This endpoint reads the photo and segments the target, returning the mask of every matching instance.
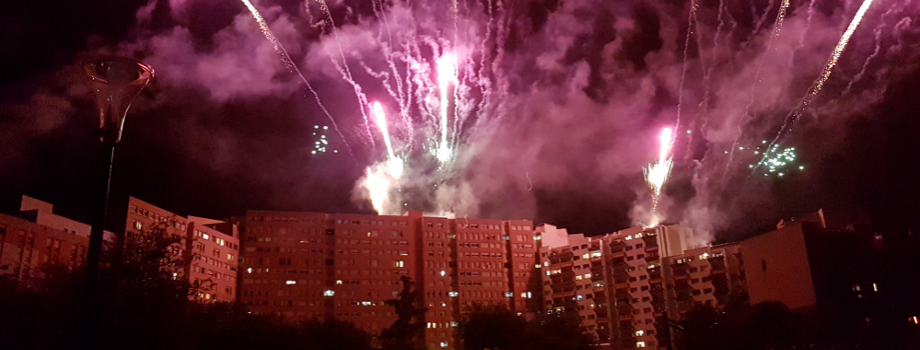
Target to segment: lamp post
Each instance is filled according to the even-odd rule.
[[[107,212],[115,145],[120,141],[126,114],[133,100],[154,77],[154,69],[150,66],[129,58],[110,56],[102,56],[84,63],[83,70],[94,93],[99,115],[99,136],[103,150],[103,155],[107,157],[108,170],[106,180],[105,195],[96,221],[92,226],[86,262],[87,281],[91,296],[93,294],[100,261],[105,222]]]

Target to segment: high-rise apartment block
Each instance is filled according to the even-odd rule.
[[[455,348],[454,328],[462,312],[475,303],[505,305],[519,313],[536,310],[530,299],[536,298],[532,282],[536,251],[532,223],[528,221],[512,221],[426,217],[420,212],[410,212],[404,216],[389,216],[266,211],[249,211],[241,220],[243,241],[242,278],[240,299],[253,313],[279,315],[290,321],[336,318],[352,322],[365,331],[377,334],[397,320],[396,310],[384,304],[386,300],[394,299],[402,288],[400,277],[411,277],[422,296],[421,306],[428,308],[423,321],[426,326],[424,342],[430,348]]]
[[[239,235],[235,226],[226,222],[196,217],[184,217],[130,196],[129,200],[125,234],[129,237],[139,234],[162,234],[179,237],[182,256],[188,260],[185,265],[183,278],[187,278],[195,290],[193,298],[201,302],[220,301],[236,301],[239,252]]]
[[[592,334],[598,343],[610,343],[615,349],[666,348],[669,340],[664,338],[669,326],[664,317],[677,318],[698,303],[716,306],[723,302],[732,288],[741,288],[744,282],[736,245],[731,245],[688,249],[687,242],[692,230],[678,225],[661,226],[653,228],[630,228],[600,237],[585,237],[580,234],[569,235],[563,230],[549,224],[537,228],[538,240],[541,244],[539,265],[542,269],[543,295],[544,308],[548,314],[576,311],[586,331]]]

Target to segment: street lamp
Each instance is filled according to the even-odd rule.
[[[95,280],[99,266],[102,246],[104,225],[107,212],[115,145],[120,141],[126,114],[133,100],[154,77],[154,69],[150,66],[129,58],[110,56],[102,56],[84,63],[83,70],[95,95],[95,99],[99,114],[99,137],[104,150],[104,155],[108,157],[108,168],[104,200],[102,204],[102,209],[96,222],[92,226],[86,264],[90,288],[94,288]]]

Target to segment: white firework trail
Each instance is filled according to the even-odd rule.
[[[651,226],[656,226],[659,218],[656,212],[662,190],[669,177],[673,166],[673,162],[671,158],[671,150],[674,138],[672,128],[664,128],[659,135],[659,155],[657,161],[648,165],[648,166],[642,169],[645,176],[645,180],[649,188],[652,192],[653,200]]]
[[[448,53],[441,56],[437,61],[437,74],[438,86],[440,97],[440,142],[436,151],[436,157],[442,164],[450,161],[453,153],[448,137],[449,129],[449,112],[450,101],[448,98],[450,95],[450,86],[457,83],[457,60],[453,53]]]
[[[259,11],[255,7],[249,0],[241,0],[247,8],[259,26],[260,30],[263,34],[273,45],[273,47],[289,70],[295,73],[300,79],[306,88],[314,97],[317,104],[324,113],[350,153],[354,158],[354,154],[347,140],[344,135],[340,130],[335,120],[323,104],[318,94],[291,58],[287,51],[273,33]]]
[[[806,108],[810,104],[821,90],[830,76],[832,71],[849,41],[850,38],[858,27],[865,14],[873,2],[873,0],[864,0],[847,29],[842,36],[820,76],[810,91],[809,96],[805,103]]]

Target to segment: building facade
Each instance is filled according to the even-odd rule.
[[[426,347],[456,349],[454,330],[461,314],[474,303],[503,304],[520,313],[536,310],[532,283],[536,251],[531,221],[512,221],[426,217],[420,212],[410,212],[404,216],[389,216],[267,211],[250,211],[240,220],[243,247],[241,267],[243,275],[240,286],[240,299],[253,313],[277,315],[291,321],[336,318],[352,322],[359,328],[376,335],[398,320],[393,308],[384,303],[395,298],[402,287],[399,279],[403,276],[411,277],[423,298],[421,302],[427,309],[424,318]]]
[[[178,237],[180,242],[179,253],[186,261],[181,278],[187,278],[194,290],[192,297],[199,302],[228,301],[235,301],[237,296],[239,249],[239,234],[235,226],[227,222],[196,217],[186,217],[178,215],[136,198],[129,197],[125,234],[129,237],[140,234],[162,234]]]
[[[0,274],[10,275],[21,281],[26,281],[34,277],[40,277],[40,268],[46,264],[59,264],[74,268],[82,265],[85,261],[90,234],[91,226],[53,213],[53,204],[23,195],[18,216],[0,214]],[[110,232],[105,232],[104,240],[108,244],[114,243],[114,235]]]
[[[730,245],[689,249],[686,242],[693,231],[677,225],[661,226],[653,228],[630,228],[600,237],[585,237],[581,234],[569,235],[564,231],[550,225],[544,225],[536,229],[540,250],[543,306],[547,313],[577,312],[586,332],[592,335],[597,343],[609,343],[614,349],[666,348],[670,339],[666,339],[668,324],[662,316],[677,319],[696,304],[721,305],[732,290],[743,288],[743,274],[737,245]]]

